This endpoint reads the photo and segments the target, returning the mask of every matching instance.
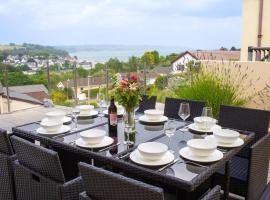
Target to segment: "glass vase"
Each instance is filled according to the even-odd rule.
[[[125,108],[124,124],[125,126],[124,130],[125,137],[125,141],[124,143],[130,146],[131,144],[132,146],[135,142],[135,131],[136,133],[135,126],[135,108],[128,108],[130,109]]]

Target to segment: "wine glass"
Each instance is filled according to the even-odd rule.
[[[179,113],[178,113],[180,118],[184,121],[190,116],[190,108],[189,103],[184,102],[180,104],[180,106]]]
[[[75,125],[74,131],[75,130],[77,130],[77,128],[78,122],[77,124],[78,120],[77,119],[80,113],[80,109],[76,106],[75,105],[72,109],[72,115],[74,119]]]
[[[101,117],[101,121],[103,117],[104,115],[103,112],[105,107],[106,109],[106,105],[105,98],[104,94],[100,93],[98,93],[97,96],[97,103],[99,107],[98,112],[99,110],[99,117]]]
[[[201,117],[202,116],[203,118],[202,119],[204,126],[204,127],[206,130],[211,126],[212,122],[211,123],[213,116],[212,108],[210,107],[204,107],[202,113]],[[205,136],[207,136],[207,131],[206,134]]]
[[[169,120],[169,121],[165,123],[164,127],[164,131],[166,135],[169,139],[169,141],[168,146],[171,153],[174,153],[174,151],[170,148],[171,138],[175,133],[176,131],[176,124],[174,120]]]

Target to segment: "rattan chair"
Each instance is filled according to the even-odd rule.
[[[170,118],[179,119],[180,119],[179,114],[178,116],[180,105],[181,103],[185,102],[189,103],[190,107],[190,117],[186,120],[191,121],[192,121],[194,117],[201,116],[204,105],[205,107],[205,102],[183,99],[169,98],[167,97],[165,101],[164,115]]]
[[[79,177],[75,179],[67,181],[64,176],[60,161],[57,153],[53,151],[37,145],[18,137],[12,135],[11,140],[18,159],[13,162],[15,186],[16,186],[16,195],[18,200],[48,200],[46,199],[55,200],[74,200],[79,199],[79,193],[83,191],[83,187],[81,178]]]
[[[15,193],[13,177],[12,161],[14,160],[16,156],[14,155],[12,147],[9,138],[6,131],[2,129],[0,129],[0,199],[7,200],[11,200],[15,199]]]
[[[151,109],[155,109],[156,105],[156,103],[157,97],[155,96],[149,96],[151,97],[144,95],[143,95],[139,105],[139,107],[136,112],[140,113],[144,113],[145,110]]]
[[[221,198],[221,187],[218,185],[216,186],[212,189],[208,191],[205,195],[202,195],[204,196],[199,199],[201,200],[220,200]]]
[[[268,170],[269,166],[270,146],[270,137],[268,133],[269,120],[270,112],[268,111],[227,106],[221,106],[220,111],[219,124],[225,127],[241,130],[251,131],[255,133],[255,138],[253,142],[247,145],[247,148],[245,148],[236,156],[232,160],[231,165],[231,169],[230,192],[246,197],[246,199],[257,200],[263,191],[266,186],[267,182]],[[222,184],[224,177],[224,169],[222,169],[215,175],[214,182],[216,184]]]
[[[270,198],[270,183],[268,183],[268,184],[264,191],[263,192],[263,193],[259,200],[269,200]]]
[[[147,184],[138,181],[130,178],[125,177],[121,175],[110,172],[100,168],[95,167],[85,163],[79,163],[79,168],[84,185],[86,192],[80,194],[80,199],[90,199],[97,200],[95,199],[105,200],[127,200],[125,199],[134,200],[142,199],[147,200],[164,200],[164,196],[163,189]]]

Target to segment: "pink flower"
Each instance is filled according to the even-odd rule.
[[[138,79],[137,75],[136,74],[132,74],[130,78],[131,78],[131,80],[136,82]]]
[[[124,80],[121,81],[121,85],[124,87],[127,87],[128,85],[128,81],[124,79]]]

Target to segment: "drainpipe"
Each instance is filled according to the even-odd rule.
[[[263,17],[263,6],[264,0],[260,0],[259,10],[258,29],[258,34],[257,47],[261,47],[262,35],[263,37],[262,33]],[[256,51],[256,60],[259,61],[261,60],[261,52],[260,49],[257,53]]]
[[[259,12],[259,16],[258,31],[258,36],[257,47],[261,47],[262,34],[262,30],[263,16],[263,6],[264,0],[260,0]]]

